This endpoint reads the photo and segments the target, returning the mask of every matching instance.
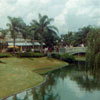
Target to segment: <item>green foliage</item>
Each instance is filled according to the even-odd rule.
[[[100,68],[100,52],[96,55],[95,60],[95,65],[96,69]]]
[[[1,27],[0,32],[2,33],[1,37],[4,38],[5,38],[5,37],[7,34],[8,30],[6,29],[2,29]]]
[[[50,47],[51,46],[55,44],[56,42],[54,41],[56,41],[58,37],[57,34],[58,30],[55,26],[51,25],[51,22],[54,20],[52,18],[48,18],[48,16],[47,15],[41,16],[43,15],[39,14],[39,20],[38,21],[36,20],[32,20],[31,25],[30,29],[31,27],[31,33],[30,31],[31,35],[32,37],[33,35],[34,39],[39,40],[41,40],[41,44],[43,42],[45,42],[46,45]]]
[[[58,59],[71,63],[73,63],[75,60],[74,56],[66,53],[66,54],[61,55],[56,53],[52,53],[51,56],[53,58]]]
[[[11,56],[11,54],[7,53],[0,53],[0,58],[12,57]]]
[[[73,40],[74,37],[73,32],[68,32],[68,34],[62,35],[62,38],[67,45],[70,46],[72,44]]]
[[[17,17],[19,18],[13,17],[8,16],[9,21],[10,21],[7,25],[9,29],[8,29],[10,32],[12,39],[13,37],[13,42],[14,46],[13,51],[15,54],[15,45],[18,32],[22,32],[20,31],[25,27],[22,27],[26,25],[25,24],[23,20],[21,19],[23,18]]]
[[[51,56],[51,57],[56,59],[60,59],[61,55],[56,53],[52,53]]]
[[[20,57],[27,57],[31,58],[32,57],[44,57],[45,55],[41,53],[36,53],[30,52],[27,52],[23,53],[18,53],[17,56]]]
[[[61,55],[61,59],[67,62],[72,63],[76,60],[75,59],[74,56],[70,55],[66,53],[66,54]]]
[[[26,51],[27,52],[31,52],[32,51],[31,48],[27,48]]]
[[[87,26],[87,27],[80,28],[77,32],[69,32],[66,34],[62,35],[62,38],[67,45],[79,46],[80,44],[85,43],[83,44],[87,45],[87,35],[92,28],[91,26]]]
[[[87,55],[86,59],[88,68],[89,67],[92,67],[94,70],[98,65],[99,67],[98,63],[99,65],[99,61],[100,47],[100,29],[95,27],[89,32],[88,36],[87,41],[88,39],[88,44]]]

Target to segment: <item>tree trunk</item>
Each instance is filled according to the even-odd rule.
[[[32,40],[33,48],[32,52],[34,52],[34,39]]]
[[[42,41],[43,38],[42,34],[43,36],[43,32],[42,31],[40,32],[41,36],[41,52],[43,52],[43,39]]]
[[[41,39],[41,54],[43,51],[43,41]]]
[[[15,36],[13,39],[13,43],[14,49],[13,47],[13,52],[15,55]]]
[[[27,46],[27,42],[25,38],[25,52],[26,52],[28,47]]]

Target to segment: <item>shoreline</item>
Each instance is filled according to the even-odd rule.
[[[46,81],[46,75],[45,74],[49,73],[47,72],[52,72],[53,71],[64,67],[68,65],[68,63],[65,64],[65,62],[63,65],[57,66],[51,66],[50,68],[50,66],[46,68],[44,67],[45,68],[40,68],[41,71],[43,71],[42,74],[38,72],[35,72],[35,73],[41,77],[43,78],[41,79],[44,79],[39,82],[35,83],[32,87],[30,85],[30,88],[26,88],[25,91],[23,88],[22,91],[17,92],[13,94],[9,95],[5,97],[0,98],[0,100],[4,100],[5,99],[13,96],[20,93],[28,90],[39,86],[45,82]],[[44,69],[48,69],[45,71],[44,73]],[[39,71],[39,67],[38,70],[36,71]],[[33,69],[32,72],[34,72],[34,71]],[[43,76],[44,74],[45,76]],[[59,61],[60,61],[60,60],[59,59]],[[33,81],[33,83],[34,83],[34,82]]]
[[[44,78],[42,79],[44,80],[31,88],[28,88],[17,93],[13,94],[12,94],[9,96],[3,97],[5,98],[0,98],[0,100],[4,100],[8,98],[21,93],[25,91],[27,91],[31,89],[33,89],[40,86],[44,83],[46,82],[47,75],[43,76],[41,75],[43,75],[43,74],[39,74]],[[45,73],[44,74],[47,74],[47,73],[57,70],[61,68],[63,68],[69,65],[67,64],[61,67],[57,68],[56,68]]]

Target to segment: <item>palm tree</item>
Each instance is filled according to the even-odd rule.
[[[33,50],[34,48],[34,32],[35,34],[33,27],[29,26],[28,33],[29,33],[28,37],[31,39],[33,46]]]
[[[58,31],[58,29],[54,26],[50,25],[53,20],[52,18],[48,18],[48,16],[44,15],[43,17],[40,13],[39,16],[39,20],[38,21],[36,20],[32,20],[31,26],[33,27],[34,33],[35,34],[39,34],[41,39],[41,52],[43,49],[43,42],[45,38],[44,39],[45,34],[50,33],[48,34],[52,34],[52,36],[56,36]]]
[[[9,30],[13,39],[13,47],[14,45],[13,53],[15,53],[15,45],[17,34],[19,31],[20,33],[20,28],[19,28],[21,24],[21,18],[17,18],[8,16],[9,21],[11,22],[6,25],[9,27]]]
[[[26,40],[28,36],[28,27],[24,21],[22,21],[24,20],[20,18],[20,23],[18,27],[19,27],[19,30],[22,35],[23,39],[24,38],[26,44],[28,42]]]

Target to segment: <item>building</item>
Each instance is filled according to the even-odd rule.
[[[31,50],[31,51],[40,52],[41,48],[41,45],[39,41],[38,40],[34,40],[34,41],[33,43],[31,39],[24,39],[21,33],[19,32],[17,35],[16,39],[15,40],[15,48],[17,52],[23,52]],[[13,38],[12,39],[11,35],[9,31],[5,37],[2,37],[2,33],[0,33],[0,43],[3,45],[0,45],[0,50],[2,51],[7,51],[12,52],[14,47]],[[5,43],[5,50],[4,49],[2,46],[4,46]],[[46,43],[43,43],[43,47],[45,44]]]
[[[31,40],[32,39],[25,39],[23,38],[21,33],[18,33],[18,34],[15,41],[15,48],[19,50],[17,51],[23,52],[27,50],[39,51],[40,51],[40,43],[38,41],[34,40],[34,45]],[[11,37],[10,33],[8,33],[5,38],[6,38],[7,45],[8,43],[7,49],[10,50],[14,48],[13,38]],[[34,50],[33,49],[34,46]]]

